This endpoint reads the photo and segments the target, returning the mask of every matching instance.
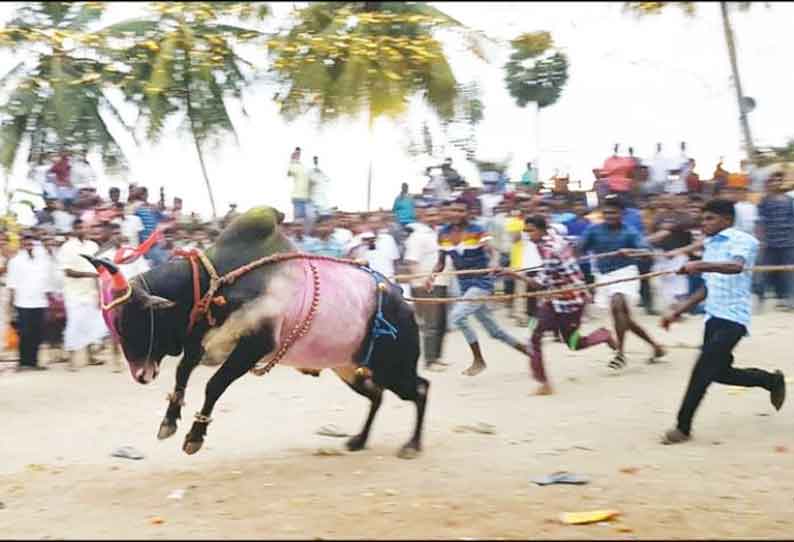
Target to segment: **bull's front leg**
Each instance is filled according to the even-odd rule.
[[[183,449],[187,454],[195,454],[202,446],[215,404],[230,384],[253,368],[257,361],[273,351],[272,330],[265,333],[241,338],[229,357],[210,379],[207,384],[204,403],[200,412],[196,414],[194,423],[185,438]]]
[[[184,405],[184,400],[187,383],[192,372],[198,364],[205,351],[199,346],[195,348],[186,348],[183,356],[179,363],[176,372],[176,381],[174,390],[168,397],[168,406],[158,432],[157,438],[161,440],[165,439],[173,435],[177,429],[177,420],[181,419],[181,410]]]

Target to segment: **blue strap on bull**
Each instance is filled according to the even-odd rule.
[[[372,328],[368,350],[362,364],[363,367],[369,367],[370,360],[374,347],[376,339],[385,336],[391,336],[395,341],[397,338],[397,328],[383,317],[382,307],[384,292],[386,288],[382,287],[388,285],[388,281],[383,275],[367,266],[360,267],[372,275],[376,283],[376,287],[378,294],[378,304],[374,322]]]

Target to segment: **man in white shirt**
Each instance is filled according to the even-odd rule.
[[[438,209],[432,208],[418,210],[418,221],[407,226],[413,231],[406,240],[406,249],[404,258],[410,269],[409,274],[431,273],[438,259],[439,248],[436,227],[442,222]],[[447,329],[447,308],[445,304],[420,303],[416,305],[415,310],[422,322],[423,348],[426,369],[433,371],[442,370],[447,364],[442,361],[443,342]],[[450,276],[442,275],[435,278],[432,290],[428,292],[424,285],[425,276],[410,281],[412,296],[418,298],[424,297],[441,298],[446,297]]]
[[[331,184],[329,177],[319,168],[318,161],[318,157],[314,155],[313,160],[314,167],[309,172],[310,199],[312,204],[312,214],[318,216],[324,216],[330,214],[330,203],[329,199]],[[312,219],[317,218],[313,215]]]
[[[95,352],[91,350],[91,345],[99,345],[108,332],[100,311],[97,280],[98,276],[94,267],[80,255],[96,256],[99,246],[93,241],[88,239],[86,228],[82,221],[76,220],[73,227],[73,232],[58,252],[58,262],[65,275],[64,284],[64,298],[67,320],[64,335],[64,348],[70,355],[70,370],[76,370],[75,352],[87,347],[88,351],[89,364],[97,364],[93,358]]]
[[[666,188],[666,192],[670,194],[682,194],[688,192],[686,180],[691,170],[690,161],[686,151],[686,143],[681,141],[680,148],[680,156],[672,163],[670,167],[671,178]]]
[[[78,190],[82,188],[96,189],[96,176],[91,166],[88,162],[86,156],[85,151],[82,151],[77,154],[75,161],[71,165],[71,181],[74,188]]]
[[[126,240],[125,245],[131,248],[136,248],[139,244],[140,233],[145,228],[140,217],[134,214],[126,214],[124,204],[119,202],[114,204],[115,217],[110,221],[120,227],[120,233]]]
[[[301,151],[300,147],[296,147],[295,151],[292,153],[287,174],[292,181],[293,221],[304,224],[304,233],[309,233],[307,226],[307,219],[310,213],[310,194],[309,177],[301,161]]]
[[[733,227],[745,233],[755,236],[757,223],[759,218],[757,206],[751,202],[747,200],[747,187],[728,187],[724,189],[726,199],[734,202],[735,219]]]
[[[343,246],[348,246],[353,239],[354,235],[348,226],[349,226],[349,219],[341,213],[337,213],[333,220],[334,226],[331,238]]]
[[[400,258],[399,249],[393,237],[389,234],[382,230],[382,223],[380,218],[373,214],[368,221],[366,231],[356,236],[351,243],[352,247],[348,251],[349,257],[364,259],[368,261],[371,268],[388,278],[395,276],[395,262]]]
[[[65,235],[69,233],[72,229],[72,227],[75,217],[71,210],[71,203],[68,203],[62,200],[57,200],[55,204],[55,209],[52,214],[55,229],[58,234]]]
[[[646,193],[657,194],[664,192],[668,179],[668,175],[670,168],[670,161],[662,154],[662,144],[657,142],[657,149],[654,157],[645,164],[648,168],[649,174],[649,179],[644,185]]]
[[[45,312],[49,305],[48,295],[52,295],[54,288],[52,277],[51,263],[44,250],[35,250],[35,237],[29,233],[25,233],[22,240],[22,249],[8,262],[7,287],[10,293],[9,303],[12,315],[16,312],[17,327],[20,339],[19,346],[20,359],[19,370],[41,370],[47,368],[38,365],[38,353],[43,337],[43,327]]]

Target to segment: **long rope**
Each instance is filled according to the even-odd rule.
[[[485,268],[483,269],[447,271],[436,273],[427,272],[423,273],[395,275],[392,280],[400,282],[426,277],[432,274],[435,276],[458,276],[490,273],[503,269],[501,268]],[[615,251],[585,256],[578,259],[579,262],[586,262],[603,258],[617,256],[626,252],[625,250]],[[629,250],[627,257],[633,258],[638,257],[652,257],[656,255],[656,252],[643,250]],[[526,272],[539,270],[543,268],[543,264],[535,266],[509,270],[519,272]]]
[[[471,297],[421,298],[405,297],[406,300],[414,303],[435,304],[453,303],[460,302],[478,303],[492,301],[504,301],[519,298],[537,298],[554,297],[578,291],[588,290],[621,283],[653,278],[668,275],[676,274],[678,270],[665,270],[641,274],[635,276],[605,281],[587,285],[573,286],[564,288],[530,292],[522,294],[498,294],[485,296]],[[781,265],[773,266],[757,266],[744,270],[756,272],[790,271],[794,271],[794,265]]]

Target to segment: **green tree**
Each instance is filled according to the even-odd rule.
[[[525,107],[529,102],[537,103],[538,112],[535,120],[538,149],[540,144],[539,137],[540,110],[557,102],[563,91],[568,79],[568,64],[567,55],[555,47],[550,32],[524,33],[511,41],[512,52],[505,67],[505,81],[507,89],[519,107]]]
[[[109,55],[126,68],[116,73],[113,81],[123,93],[127,101],[136,105],[145,124],[147,138],[155,143],[161,137],[166,120],[174,115],[184,114],[183,128],[192,138],[200,164],[212,210],[213,218],[217,218],[217,209],[205,162],[205,153],[210,145],[219,144],[226,135],[237,137],[225,100],[231,97],[241,101],[243,89],[254,80],[255,73],[250,62],[240,56],[238,46],[262,38],[264,34],[253,28],[242,26],[247,21],[260,21],[269,14],[266,4],[257,2],[150,2],[145,16],[106,27],[100,31]]]
[[[30,160],[60,149],[81,148],[88,151],[99,150],[105,166],[111,169],[124,168],[125,160],[121,147],[108,127],[104,115],[110,115],[126,127],[121,116],[106,95],[107,76],[115,67],[98,51],[99,39],[89,28],[101,18],[105,5],[100,2],[28,2],[18,9],[11,20],[0,32],[0,47],[10,50],[21,60],[0,79],[0,164],[8,173],[24,143],[30,142]]]
[[[726,43],[739,110],[740,125],[742,130],[747,157],[751,159],[755,158],[755,149],[747,115],[750,111],[749,102],[744,96],[738,66],[736,45],[729,12],[729,5],[743,11],[750,8],[752,2],[719,2],[720,11]],[[699,6],[694,2],[626,2],[624,6],[626,10],[640,16],[649,15],[655,15],[663,12],[667,7],[674,5],[681,9],[689,16],[695,16]]]
[[[568,78],[568,64],[567,57],[562,51],[555,49],[551,35],[547,32],[523,34],[511,41],[512,51],[508,62],[505,66],[505,80],[507,88],[519,107],[524,107],[530,102],[536,102],[539,108],[547,107],[557,102],[561,95]]]
[[[273,62],[272,69],[285,87],[277,96],[283,116],[290,119],[311,111],[318,111],[321,122],[366,113],[371,138],[374,121],[380,116],[397,117],[404,113],[411,96],[421,95],[443,121],[454,117],[458,86],[437,34],[440,29],[463,31],[470,51],[482,56],[479,35],[468,30],[461,23],[423,2],[315,2],[295,13],[296,23],[282,36],[271,39],[268,43]],[[371,205],[372,163],[370,159],[368,179],[367,208]]]

